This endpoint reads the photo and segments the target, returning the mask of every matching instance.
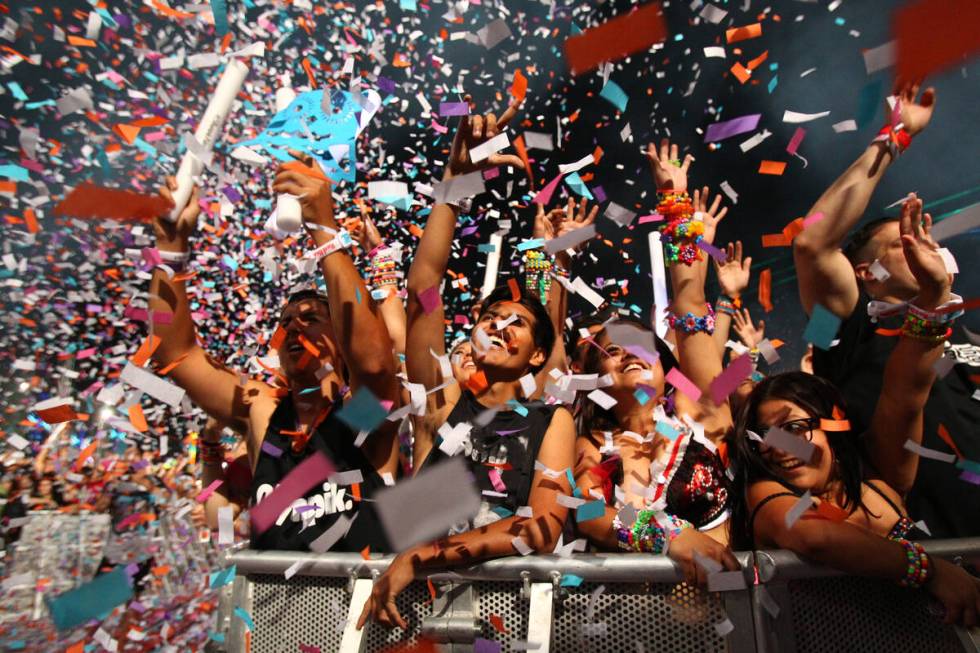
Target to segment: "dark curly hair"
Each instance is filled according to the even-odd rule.
[[[514,302],[526,308],[533,317],[532,333],[534,344],[544,352],[546,361],[550,355],[556,339],[555,330],[547,311],[538,299],[521,288],[519,298],[514,300],[510,286],[502,285],[497,287],[481,302],[477,321],[495,305],[502,302]],[[544,364],[530,367],[531,372],[536,374],[543,368]]]

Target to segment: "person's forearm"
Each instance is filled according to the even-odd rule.
[[[604,551],[619,551],[619,545],[618,539],[613,529],[613,523],[616,516],[617,512],[614,508],[607,506],[603,515],[600,517],[583,522],[577,524],[578,531],[587,538],[595,546]]]
[[[204,505],[207,527],[213,530],[218,528],[218,510],[223,507],[228,506],[230,502],[226,496],[221,492],[219,488],[210,495],[206,500]],[[220,463],[202,463],[202,487],[207,488],[216,480],[225,480],[224,471]]]
[[[546,553],[552,551],[562,526],[547,516],[537,517],[530,519],[512,516],[480,528],[444,538],[433,543],[420,545],[405,553],[412,559],[416,569],[445,568],[474,563],[479,561],[512,555],[518,553],[513,544],[514,537],[522,537],[527,545],[539,553]],[[548,542],[537,541],[532,537],[524,537],[526,528],[536,520],[548,521],[553,537],[548,538]]]
[[[777,546],[789,549],[813,561],[853,575],[897,580],[903,578],[908,563],[904,549],[900,544],[874,534],[862,528],[846,522],[839,523],[814,519],[800,519],[788,533],[789,537],[782,542],[776,541]]]
[[[191,317],[185,282],[172,280],[161,268],[154,268],[152,275],[148,305],[154,334],[160,337],[161,341],[153,357],[162,364],[167,364],[184,354],[195,345],[195,326]],[[189,253],[189,241],[183,237],[170,241],[157,239],[157,248],[162,252]],[[152,320],[153,313],[170,313],[169,320]]]
[[[395,354],[404,356],[406,345],[406,311],[401,297],[393,289],[380,304],[379,308],[393,345]]]
[[[441,283],[445,276],[459,212],[456,207],[445,204],[436,204],[431,211],[410,268],[408,278],[408,287],[410,297]]]
[[[807,215],[823,214],[823,218],[812,223],[796,237],[796,243],[815,251],[835,250],[840,247],[846,236],[862,217],[878,184],[892,161],[892,155],[883,143],[873,143],[862,154],[821,196],[809,211]]]
[[[351,258],[344,249],[321,258],[319,266],[326,284],[332,325],[345,362],[355,378],[379,377],[390,372],[393,378],[394,366],[390,336],[379,312]],[[332,240],[333,235],[317,228],[309,231],[317,248]],[[330,214],[326,227],[336,230],[337,226]]]
[[[718,310],[716,305],[715,310],[715,330],[712,337],[721,355],[723,362],[725,356],[726,344],[729,339],[732,320],[731,314]]]

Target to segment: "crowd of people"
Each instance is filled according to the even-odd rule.
[[[417,575],[496,557],[554,551],[562,535],[585,538],[594,550],[665,554],[680,565],[688,582],[705,582],[707,571],[696,560],[706,556],[731,571],[739,567],[732,550],[777,546],[846,572],[927,590],[944,605],[946,622],[975,626],[980,608],[980,581],[964,569],[924,551],[922,538],[976,536],[980,530],[980,488],[935,451],[966,461],[980,460],[974,375],[955,349],[970,337],[954,322],[963,312],[947,259],[931,235],[932,220],[913,193],[903,202],[900,218],[863,221],[872,192],[889,167],[931,120],[936,94],[906,84],[893,97],[896,117],[816,202],[792,242],[810,349],[795,371],[764,376],[755,363],[778,360],[777,347],[740,301],[752,271],[742,243],[714,244],[718,224],[727,214],[719,196],[691,184],[692,161],[666,140],[647,149],[671,297],[662,322],[634,320],[609,307],[574,323],[567,318],[570,270],[589,241],[597,210],[584,199],[528,209],[534,233],[523,249],[523,278],[499,286],[473,305],[470,337],[447,343],[447,318],[439,297],[464,201],[434,203],[414,253],[392,251],[364,205],[357,218],[338,219],[329,180],[302,152],[278,169],[272,190],[299,197],[312,258],[323,282],[294,293],[281,309],[277,330],[267,343],[276,360],[265,380],[227,367],[207,354],[196,334],[188,272],[200,206],[195,193],[175,223],[162,217],[153,222],[162,264],[153,269],[150,312],[170,316],[151,325],[160,342],[153,359],[212,418],[199,435],[200,487],[223,483],[204,503],[204,521],[217,530],[223,510],[237,520],[263,503],[290,474],[312,459],[324,456],[343,480],[319,482],[269,523],[252,522],[251,546],[262,549],[399,552],[375,585],[358,625],[372,619],[388,626],[406,626],[394,599]],[[434,470],[454,456],[465,460],[481,497],[481,507],[436,540],[410,546],[388,541],[371,497],[385,488]],[[516,101],[500,113],[474,113],[461,117],[443,175],[443,185],[496,167],[524,168],[521,157],[496,151],[479,158],[471,154],[505,130],[521,109]],[[363,429],[349,414],[367,405],[403,415]],[[42,474],[33,506],[49,507],[54,498]],[[704,295],[710,266],[723,293],[713,303]],[[160,193],[169,201],[177,183],[171,178]]]

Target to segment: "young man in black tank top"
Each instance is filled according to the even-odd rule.
[[[197,188],[175,224],[160,216],[154,223],[157,246],[168,269],[155,268],[150,289],[150,313],[170,313],[171,320],[153,322],[152,329],[161,340],[153,357],[161,367],[175,365],[168,376],[188,393],[189,398],[212,417],[246,436],[249,460],[254,473],[260,458],[272,455],[262,448],[274,412],[287,406],[291,424],[276,433],[293,433],[291,445],[272,464],[281,471],[266,474],[268,484],[275,486],[290,468],[319,448],[307,442],[320,423],[331,419],[342,400],[342,389],[349,385],[353,393],[364,387],[380,400],[398,401],[398,388],[390,339],[371,297],[345,248],[347,243],[335,220],[329,181],[311,160],[294,154],[301,160],[279,167],[272,190],[300,197],[305,228],[317,249],[307,254],[318,259],[328,293],[300,292],[284,308],[271,343],[279,358],[276,387],[229,369],[207,354],[198,343],[182,272],[190,257],[189,244],[200,212]],[[348,442],[332,443],[350,454],[345,458],[362,460],[364,477],[397,473],[396,425],[385,421],[358,449]],[[223,456],[218,440],[202,442],[204,465],[221,465]],[[280,548],[303,548],[304,543],[286,534],[272,533],[269,546]],[[160,193],[171,202],[176,183],[171,177]],[[350,434],[339,428],[318,437],[348,439]]]
[[[446,351],[443,307],[430,307],[426,294],[437,292],[445,273],[460,207],[438,202],[432,210],[408,276],[406,366],[410,382],[423,384],[428,391],[444,386],[428,395],[424,416],[416,422],[415,462],[425,470],[429,456],[444,454],[435,443],[436,431],[453,415],[465,421],[476,412],[492,408],[510,412],[515,403],[528,412],[527,430],[540,431],[529,435],[525,459],[510,461],[527,467],[528,487],[514,497],[531,508],[532,517],[504,516],[486,525],[424,545],[414,547],[400,554],[376,582],[357,625],[362,627],[370,617],[384,625],[407,627],[396,607],[395,599],[421,569],[452,567],[523,551],[552,552],[561,532],[567,509],[558,503],[558,495],[572,493],[566,474],[550,475],[534,468],[536,462],[558,473],[573,466],[574,426],[569,411],[560,407],[536,422],[529,419],[542,417],[540,404],[528,409],[523,401],[521,379],[546,364],[554,339],[554,331],[543,308],[526,303],[537,300],[504,289],[503,297],[492,296],[483,304],[473,340],[473,358],[476,368],[463,389],[453,380],[451,369],[444,370],[440,360]],[[471,160],[470,151],[498,134],[517,113],[518,104],[512,105],[498,118],[493,114],[463,117],[453,143],[445,181],[488,167],[507,165],[525,167],[518,156],[493,154],[477,164]],[[488,474],[482,460],[474,460],[474,474]],[[506,483],[508,496],[513,488],[511,483]]]

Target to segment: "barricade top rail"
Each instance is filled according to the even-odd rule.
[[[628,553],[610,553],[606,554],[575,554],[569,557],[545,555],[507,557],[441,572],[437,569],[425,570],[416,577],[420,579],[480,581],[518,580],[551,581],[553,572],[576,575],[587,581],[614,582],[677,582],[683,579],[681,568],[665,556]],[[348,577],[352,574],[362,577],[384,572],[394,555],[379,556],[366,560],[356,553],[329,553],[321,554],[285,551],[261,551],[246,549],[227,555],[227,563],[236,565],[238,574],[265,574],[280,575],[296,563],[301,563],[296,575],[309,576]],[[736,556],[743,568],[752,566],[751,552],[736,552]]]
[[[756,550],[755,555],[756,563],[759,568],[760,580],[765,582],[836,576],[844,576],[843,572],[816,564],[789,550]],[[980,538],[961,538],[944,540],[928,540],[921,542],[928,554],[948,559],[960,558],[964,564],[980,567]]]

